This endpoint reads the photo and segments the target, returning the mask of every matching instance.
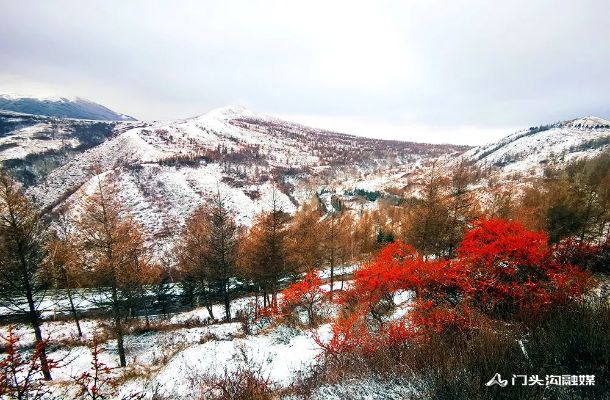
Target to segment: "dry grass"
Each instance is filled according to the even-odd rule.
[[[200,373],[195,376],[190,377],[191,380],[199,390],[198,400],[269,400],[277,399],[273,386],[264,371],[263,366],[256,362],[247,352],[243,347],[235,356],[234,361],[235,367],[229,370],[226,366],[222,374]]]
[[[552,311],[538,318],[529,317],[510,324],[499,323],[468,333],[432,337],[427,343],[396,348],[387,348],[380,345],[377,353],[366,356],[351,354],[340,357],[326,357],[309,373],[299,379],[285,392],[306,399],[319,387],[336,384],[355,379],[371,379],[387,382],[409,382],[418,394],[418,398],[425,399],[469,400],[474,399],[566,399],[610,399],[610,307],[607,302],[599,301],[585,304],[575,304]],[[513,374],[539,375],[543,378],[547,375],[596,375],[596,385],[592,387],[530,386],[486,387],[485,383],[497,373],[510,380]]]

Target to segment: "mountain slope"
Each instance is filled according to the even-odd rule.
[[[76,97],[75,98],[50,96],[46,97],[21,95],[16,94],[0,93],[0,110],[16,112],[25,114],[67,118],[108,121],[136,121],[133,117],[117,113],[111,110],[106,107],[88,100]]]
[[[542,173],[545,166],[556,165],[561,166],[574,159],[582,157],[590,157],[610,148],[610,121],[595,117],[586,117],[577,119],[531,128],[514,133],[497,142],[487,145],[474,148],[465,153],[464,157],[473,161],[483,167],[491,167],[508,173],[517,172],[527,172],[538,175]]]
[[[237,107],[214,110],[202,116],[190,119],[156,123],[128,129],[77,155],[51,172],[40,183],[28,188],[28,194],[48,212],[74,203],[95,181],[95,175],[107,176],[112,172],[120,184],[122,200],[126,207],[143,226],[150,240],[160,246],[170,243],[191,213],[219,190],[226,198],[227,207],[236,215],[237,223],[249,225],[257,212],[269,207],[274,185],[283,210],[294,211],[299,203],[313,196],[320,188],[346,179],[386,171],[390,168],[411,169],[428,159],[451,153],[462,153],[466,148],[460,146],[436,145],[370,139],[311,128],[259,114]]]
[[[0,111],[0,160],[5,168],[18,180],[27,187],[37,184],[56,168],[65,164],[75,156],[96,146],[122,132],[145,124],[138,122],[123,122],[68,119],[31,115],[4,111]]]

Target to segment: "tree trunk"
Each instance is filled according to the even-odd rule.
[[[125,368],[126,364],[126,359],[125,354],[123,333],[121,317],[117,288],[113,284],[112,291],[113,310],[114,316],[115,328],[115,332],[117,335],[117,344],[119,356],[120,366]]]
[[[330,265],[330,292],[329,290],[331,300],[333,299],[334,283],[334,256],[331,256]]]
[[[209,293],[209,289],[204,286],[203,290],[204,294],[204,299],[206,308],[208,311],[211,320],[215,320],[215,317],[214,317],[212,304],[211,297]]]
[[[32,285],[28,275],[28,264],[24,256],[23,245],[19,242],[18,249],[22,272],[23,281],[26,292],[26,298],[28,302],[30,321],[35,334],[36,343],[41,345],[40,357],[41,367],[43,374],[45,380],[52,380],[49,365],[46,354],[46,351],[40,327],[40,321],[34,301],[33,294]]]
[[[225,315],[227,322],[231,321],[230,298],[230,292],[229,290],[230,282],[228,279],[223,283],[224,293],[224,297]]]
[[[271,304],[274,309],[277,307],[277,292],[276,283],[274,282],[272,287],[271,300]]]
[[[255,291],[255,304],[254,317],[257,318],[258,318],[259,305],[258,300],[258,296],[260,289],[260,288]]]
[[[27,286],[26,291],[27,302],[28,300],[30,322],[34,331],[37,345],[39,343],[41,347],[40,356],[41,368],[43,373],[44,379],[48,381],[53,380],[50,372],[49,365],[46,354],[46,351],[40,327],[40,322],[38,314],[36,310],[34,302],[32,293],[28,284]]]
[[[68,288],[67,291],[69,301],[72,315],[76,326],[77,328],[79,338],[80,337],[82,337],[82,332],[79,319],[78,314],[75,308],[72,295],[71,289]]]

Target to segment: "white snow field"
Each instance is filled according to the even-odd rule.
[[[162,319],[156,315],[150,318],[151,327],[125,336],[126,355],[128,366],[125,370],[116,369],[114,373],[118,378],[123,374],[128,378],[120,378],[119,394],[139,393],[146,399],[153,399],[157,396],[169,399],[195,399],[200,393],[200,386],[206,378],[223,376],[244,365],[244,356],[248,359],[247,365],[256,367],[275,388],[286,388],[297,379],[306,375],[321,353],[321,349],[316,343],[314,335],[326,341],[331,335],[330,324],[326,323],[312,329],[291,327],[262,321],[253,323],[251,334],[245,334],[241,322],[219,323],[209,324],[209,314],[205,306],[174,314]],[[54,314],[49,311],[54,299],[49,297],[46,301],[45,321],[42,326],[43,336],[49,340],[49,357],[58,362],[58,367],[53,370],[54,380],[51,386],[55,394],[71,390],[70,381],[91,367],[91,353],[87,343],[95,336],[102,338],[111,321],[103,318],[85,318],[80,322],[84,337],[79,339],[74,322],[70,320],[53,320]],[[322,387],[314,396],[320,399],[335,399],[343,393],[355,392],[359,382],[349,381],[339,387]],[[110,339],[101,343],[101,361],[111,367],[118,367],[116,340]],[[16,334],[20,337],[20,345],[27,352],[34,342],[34,335],[29,325],[21,323],[12,325]],[[391,318],[401,318],[409,309],[412,293],[407,292],[396,295],[397,310]],[[253,307],[254,297],[242,297],[232,301],[232,316]],[[405,386],[401,388],[379,386],[379,393],[385,393],[386,397],[370,397],[375,398],[401,398],[390,396],[404,394]],[[82,312],[95,303],[81,299],[87,295],[81,295],[77,306]],[[351,274],[358,266],[337,267],[338,274]],[[214,304],[213,311],[216,317],[224,314],[224,307],[219,304]],[[8,325],[0,326],[0,335],[7,336]],[[320,271],[320,277],[328,278],[329,270]],[[351,281],[344,281],[344,288],[348,288]],[[329,284],[324,284],[322,290],[329,290]],[[369,381],[372,386],[381,384]],[[65,311],[66,304],[60,304]],[[64,301],[60,295],[60,303]]]

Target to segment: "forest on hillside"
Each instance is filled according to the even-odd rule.
[[[272,198],[268,208],[255,217],[252,227],[238,226],[220,191],[188,218],[185,227],[166,227],[181,232],[171,251],[154,255],[141,228],[122,203],[118,184],[112,173],[97,175],[95,189],[71,207],[44,214],[23,194],[22,187],[4,172],[0,172],[0,311],[1,321],[0,396],[19,399],[76,398],[173,398],[147,389],[129,387],[128,382],[157,373],[164,362],[144,368],[129,358],[132,337],[204,326],[239,324],[241,339],[279,328],[309,332],[319,351],[314,363],[284,386],[277,385],[246,355],[230,373],[202,376],[191,386],[193,399],[241,399],[314,398],[320,388],[351,382],[388,382],[407,391],[413,398],[434,399],[602,399],[610,397],[610,310],[608,299],[610,264],[610,153],[575,161],[564,168],[552,168],[520,189],[465,162],[458,163],[448,174],[431,167],[415,198],[399,188],[383,196],[374,195],[377,207],[351,208],[335,196],[328,205],[317,194],[290,215]],[[74,347],[87,347],[92,363],[71,375],[64,372],[68,359],[51,356]],[[68,322],[78,334],[68,340],[55,338],[45,324],[58,320]],[[203,307],[207,317],[178,323],[172,317]],[[504,387],[485,384],[497,374],[509,381]],[[24,330],[15,327],[26,326],[35,336],[24,345]],[[89,307],[79,307],[85,297]],[[119,362],[108,363],[109,354]]]

